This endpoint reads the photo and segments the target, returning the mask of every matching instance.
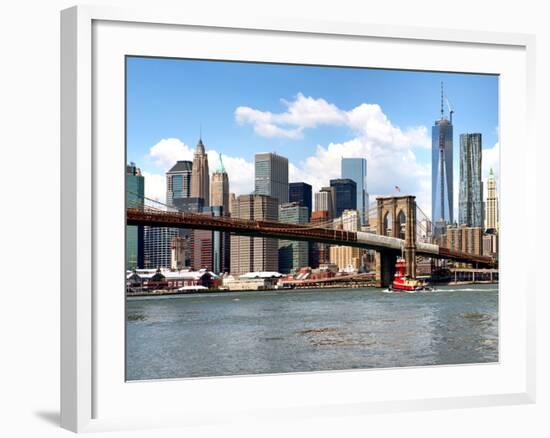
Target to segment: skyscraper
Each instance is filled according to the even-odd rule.
[[[432,128],[432,221],[434,229],[434,234],[440,234],[445,232],[445,225],[453,222],[453,136],[452,111],[450,114],[450,120],[444,116],[443,101],[444,97],[442,84],[441,93],[441,115]]]
[[[192,230],[188,229],[157,227],[145,227],[146,249],[147,266],[151,268],[163,267],[168,268],[175,264],[180,268],[188,266],[191,260],[189,254]],[[203,199],[191,198],[192,162],[180,159],[166,174],[166,203],[183,211],[197,211],[202,207]]]
[[[205,268],[212,271],[217,274],[225,272],[229,272],[230,262],[230,240],[229,233],[218,231],[200,230],[196,229],[192,230],[191,241],[191,259],[193,267],[197,269]],[[222,206],[209,206],[202,209],[201,214],[217,217],[226,216]]]
[[[166,173],[166,180],[167,184],[166,195],[166,203],[169,205],[174,205],[177,199],[187,198],[191,196],[192,161],[177,161],[175,165]]]
[[[126,226],[126,269],[144,268],[144,230],[143,226]],[[126,208],[142,208],[144,201],[144,178],[141,174],[141,171],[133,162],[126,166]]]
[[[175,228],[161,227],[156,227],[144,226],[144,268],[170,268],[172,264],[172,240],[180,237],[184,238],[181,234],[179,229]]]
[[[289,184],[289,203],[297,202],[302,206],[307,207],[308,211],[308,221],[311,216],[312,210],[312,186],[304,182],[294,182]]]
[[[251,237],[231,235],[231,272],[235,274],[242,274],[254,271],[278,271],[278,239]],[[269,220],[276,221],[278,218],[278,202],[276,198],[264,195],[241,195],[236,199],[232,213],[232,217],[241,219],[258,220]]]
[[[277,199],[280,204],[288,202],[289,191],[288,174],[288,159],[273,153],[259,153],[255,155],[255,194],[271,196]]]
[[[309,242],[301,241],[294,241],[281,239],[279,242],[279,271],[283,273],[287,273],[309,265],[308,255],[309,251]],[[293,224],[307,224],[309,220],[309,211],[307,207],[303,206],[298,202],[290,202],[279,206],[279,222]]]
[[[335,192],[335,217],[340,217],[344,210],[357,210],[357,184],[351,179],[342,178],[340,179],[336,179],[330,180],[330,186],[334,188]]]
[[[367,160],[364,158],[342,158],[341,163],[341,178],[350,179],[356,182],[356,197],[357,195],[356,207],[360,214],[361,225],[368,225],[368,201],[369,203],[367,188]]]
[[[230,216],[230,203],[229,182],[228,175],[224,167],[221,152],[219,155],[220,167],[212,174],[211,183],[211,204],[210,211],[215,216]],[[228,233],[213,231],[213,270],[215,273],[228,272],[230,265],[230,237]]]
[[[212,174],[211,181],[211,191],[210,206],[222,206],[224,215],[229,215],[229,182],[228,175],[224,168],[221,153],[219,156],[220,163],[220,167]]]
[[[336,205],[335,207],[336,197],[336,192],[334,187],[323,187],[320,191],[315,194],[315,211],[327,211],[329,219],[335,218]]]
[[[213,247],[214,239],[214,233],[220,233],[209,230],[193,229],[190,236],[190,263],[193,269],[196,270],[205,269],[209,271],[214,271],[214,245]],[[219,269],[216,273],[222,272]],[[207,212],[202,214],[208,214]]]
[[[213,231],[212,234],[212,271],[217,274],[226,272],[230,272],[230,234],[225,232]],[[205,212],[217,217],[222,216],[228,216],[229,213],[225,212],[223,206],[210,206],[205,209]]]
[[[483,201],[482,197],[483,191],[481,175],[482,163],[482,139],[481,134],[477,133],[460,135],[460,172],[459,195],[459,224],[471,227],[483,227]]]
[[[486,207],[487,211],[486,216],[486,229],[489,230],[498,231],[499,224],[498,223],[498,201],[496,180],[492,169],[491,167],[489,176],[487,182],[487,196]]]
[[[210,206],[209,172],[208,159],[202,139],[199,139],[194,155],[192,167],[191,188],[191,197],[204,198],[204,206]]]

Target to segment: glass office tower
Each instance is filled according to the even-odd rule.
[[[181,239],[179,245],[185,246],[184,254],[189,255],[189,243],[191,230],[185,229],[162,227],[154,227],[146,226],[144,234],[144,263],[146,268],[169,268],[174,265],[181,268],[189,266],[190,259],[179,260],[172,262],[172,247],[178,239]],[[166,174],[166,204],[181,209],[183,202],[189,202],[191,177],[192,173],[192,162],[184,160],[180,160],[175,163]]]
[[[177,162],[166,174],[167,191],[166,192],[166,203],[169,205],[174,205],[176,200],[191,197],[191,190],[192,162],[183,160]]]
[[[310,218],[312,211],[312,186],[304,182],[294,182],[289,184],[289,203],[296,202],[302,206],[307,207],[308,211],[308,222]]]
[[[369,202],[367,188],[367,162],[365,158],[342,158],[341,163],[341,178],[354,180],[356,184],[356,195],[357,199],[356,203],[356,207],[360,214],[360,223],[364,226],[368,224],[368,204]]]
[[[170,269],[171,265],[171,252],[173,240],[182,236],[178,228],[144,226],[144,267],[149,269],[164,268]]]
[[[279,272],[284,273],[288,273],[296,271],[300,268],[309,266],[309,242],[303,241],[294,241],[281,239],[279,242]],[[307,207],[302,205],[298,202],[290,202],[279,206],[279,221],[283,223],[296,224],[307,224],[309,221],[309,211]]]
[[[442,109],[440,121],[439,119],[432,128],[432,220],[434,236],[443,233],[446,225],[452,223],[453,219],[453,135],[452,115],[450,120],[444,118]]]
[[[354,180],[341,178],[342,179],[336,179],[330,180],[330,186],[334,188],[335,192],[335,217],[340,217],[344,210],[357,210],[357,185]]]
[[[463,224],[469,227],[482,227],[484,218],[483,204],[482,165],[482,137],[480,133],[460,134],[460,173],[459,196],[459,225]]]
[[[335,218],[336,210],[336,192],[334,187],[322,187],[320,191],[315,194],[315,211],[326,211],[328,214],[328,218],[331,219]]]
[[[255,156],[255,189],[254,193],[258,195],[266,195],[276,198],[280,204],[287,203],[289,194],[288,169],[288,159],[273,153],[257,153]]]

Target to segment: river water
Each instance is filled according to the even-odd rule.
[[[129,298],[127,302],[127,380],[294,372],[367,368],[494,362],[498,361],[498,290],[496,285],[465,285],[461,286],[439,286],[435,292],[390,293],[375,288],[221,293],[164,297]]]

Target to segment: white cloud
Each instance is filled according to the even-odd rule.
[[[165,203],[166,195],[166,183],[164,175],[147,172],[143,171],[142,174],[144,176],[145,184],[144,182],[145,197],[154,200]]]
[[[193,160],[193,150],[187,145],[177,138],[166,138],[168,139],[163,139],[150,148],[148,155],[155,165],[165,171],[169,170],[178,160]]]
[[[344,111],[323,99],[316,99],[298,94],[293,102],[283,101],[286,106],[286,112],[276,114],[242,106],[235,109],[235,119],[240,124],[251,124],[258,135],[266,137],[301,138],[305,129],[323,125],[347,126],[353,133],[349,140],[339,143],[318,144],[312,155],[301,162],[289,163],[290,181],[305,181],[311,184],[315,191],[329,184],[329,180],[340,177],[340,161],[342,157],[363,157],[367,159],[368,187],[371,202],[375,201],[375,193],[388,194],[395,193],[395,186],[399,186],[402,194],[416,194],[419,206],[430,215],[430,166],[417,160],[415,149],[430,147],[427,127],[422,126],[402,129],[392,123],[378,104],[362,104],[348,111]],[[252,192],[254,188],[254,162],[242,157],[224,155],[223,160],[230,182],[230,190],[238,195]],[[165,172],[178,160],[192,160],[194,150],[176,138],[162,139],[150,149],[148,157]],[[148,191],[152,198],[164,199],[165,175],[149,174],[151,181]],[[219,167],[219,159],[215,150],[207,150],[211,173]]]
[[[293,139],[301,139],[305,129],[323,125],[340,126],[348,126],[359,136],[369,135],[372,140],[392,144],[393,146],[406,148],[410,145],[422,147],[430,147],[430,141],[427,132],[427,128],[423,126],[408,128],[404,131],[391,123],[379,105],[364,103],[348,111],[343,110],[321,98],[306,97],[299,92],[294,101],[281,100],[287,108],[283,113],[274,113],[243,106],[238,107],[235,111],[235,119],[239,125],[249,124],[253,126],[256,133],[264,137],[279,137]]]
[[[332,104],[321,98],[316,99],[311,97],[305,97],[302,93],[298,93],[294,101],[281,100],[287,107],[287,113],[277,114],[273,116],[274,122],[311,128],[324,124],[329,125],[344,124],[346,121],[346,113],[338,108],[336,105]]]
[[[340,177],[340,161],[342,157],[363,157],[367,159],[368,189],[370,193],[395,193],[395,186],[399,186],[402,193],[416,194],[419,205],[426,213],[430,214],[430,166],[417,161],[415,148],[431,148],[431,143],[426,126],[411,127],[404,130],[392,123],[379,105],[364,103],[348,111],[343,110],[321,98],[316,99],[299,93],[292,102],[283,101],[287,108],[285,112],[273,113],[242,106],[235,110],[235,119],[240,124],[251,124],[257,134],[266,137],[284,137],[294,139],[302,138],[303,130],[323,125],[348,126],[353,132],[353,137],[348,141],[317,146],[313,154],[300,163],[290,163],[289,170],[290,181],[305,181],[311,184],[315,191],[329,184],[329,180]],[[371,196],[371,202],[375,200],[375,196]]]
[[[279,137],[293,139],[299,139],[303,137],[303,132],[304,128],[313,128],[320,125],[338,125],[346,123],[346,113],[338,108],[334,105],[321,98],[317,99],[310,97],[306,97],[300,92],[293,101],[287,101],[283,99],[282,103],[287,107],[287,111],[283,113],[273,113],[259,110],[244,106],[238,107],[235,111],[235,120],[240,124],[251,124],[258,135],[265,137]]]
[[[482,178],[485,183],[489,175],[491,168],[498,181],[499,177],[499,172],[500,150],[498,142],[491,148],[487,149],[483,149],[482,154]]]
[[[299,166],[293,166],[289,168],[291,180],[301,180],[310,183],[315,191],[329,184],[329,179],[340,178],[340,162],[342,157],[363,157],[367,159],[367,180],[369,193],[391,194],[396,192],[395,186],[399,186],[402,194],[416,194],[418,203],[425,212],[429,214],[429,196],[430,166],[419,163],[413,151],[380,139],[373,140],[368,134],[342,143],[331,143],[325,147],[318,145],[314,155],[309,157]],[[371,196],[370,202],[374,201],[375,197]]]
[[[406,149],[412,147],[421,147],[428,148],[432,145],[427,134],[427,128],[423,126],[408,128],[404,131],[391,122],[378,104],[368,104],[364,103],[345,113],[348,125],[356,132],[360,135],[367,136],[371,141],[383,144],[390,144],[394,148],[401,148]]]

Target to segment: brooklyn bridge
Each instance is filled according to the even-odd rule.
[[[493,267],[496,261],[491,257],[456,251],[431,243],[423,242],[420,238],[424,221],[417,221],[418,216],[426,217],[417,205],[414,195],[378,197],[375,204],[370,210],[370,215],[375,217],[376,228],[370,232],[335,229],[331,220],[320,224],[299,225],[270,221],[248,220],[222,216],[214,216],[197,213],[184,212],[175,208],[147,198],[135,200],[126,211],[126,219],[127,225],[211,230],[246,236],[287,239],[298,241],[310,241],[343,246],[352,246],[376,251],[376,280],[382,286],[388,286],[392,280],[397,256],[403,256],[406,264],[406,275],[411,278],[415,278],[417,269],[417,257],[425,257],[433,259],[448,260],[470,264],[476,267]]]

